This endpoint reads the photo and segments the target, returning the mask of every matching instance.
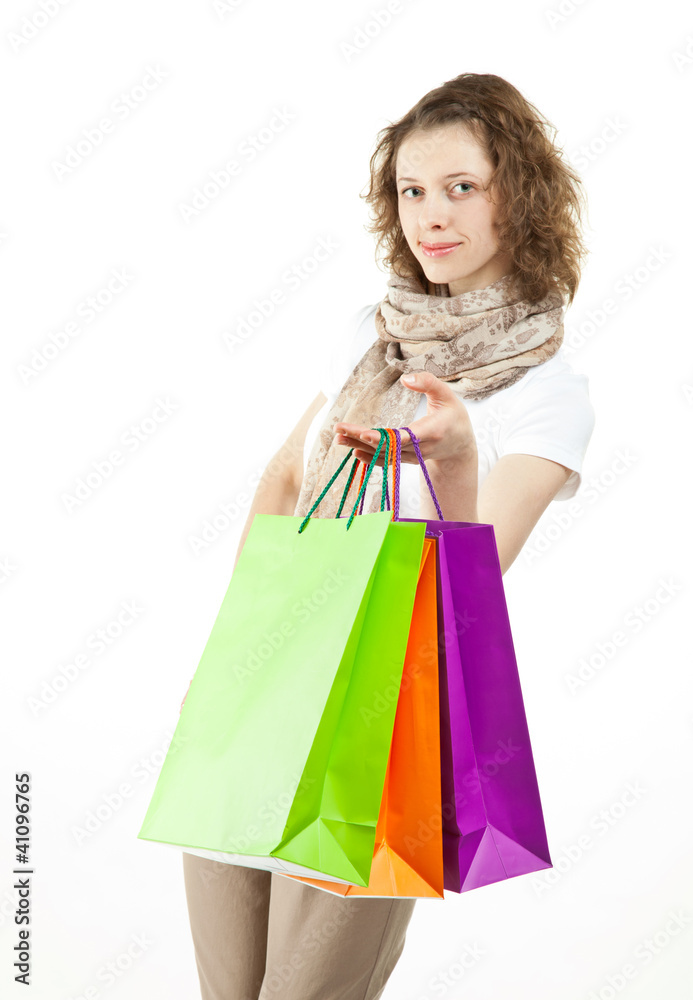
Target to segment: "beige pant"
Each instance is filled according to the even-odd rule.
[[[268,871],[217,862],[183,852],[184,884],[203,1000],[378,1000],[400,956],[416,899],[344,898]]]

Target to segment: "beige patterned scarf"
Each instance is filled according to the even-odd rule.
[[[450,296],[447,285],[433,286],[442,294],[425,294],[416,278],[393,276],[388,280],[388,293],[379,304],[375,317],[376,340],[366,351],[345,382],[320,429],[310,455],[294,514],[304,518],[348,452],[347,446],[335,444],[334,424],[343,421],[371,427],[399,427],[411,424],[422,394],[406,387],[399,379],[403,373],[428,371],[447,383],[464,399],[479,400],[517,382],[532,367],[548,360],[559,348],[563,339],[563,299],[556,290],[534,305],[510,295],[511,276],[507,274],[485,288]],[[353,455],[311,517],[335,517],[353,460]],[[379,510],[383,468],[375,466],[365,491],[363,513]],[[356,502],[360,465],[341,515],[348,515]]]

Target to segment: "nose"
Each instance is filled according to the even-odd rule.
[[[420,203],[419,214],[419,225],[422,233],[431,232],[435,230],[444,230],[448,227],[450,219],[450,207],[443,195],[426,194]]]

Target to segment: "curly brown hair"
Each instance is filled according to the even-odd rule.
[[[394,274],[416,277],[428,293],[431,287],[419,262],[410,249],[400,224],[396,180],[396,158],[401,143],[414,132],[433,131],[448,125],[463,125],[482,148],[494,168],[488,187],[489,195],[497,204],[497,230],[498,252],[510,253],[515,293],[534,304],[555,289],[571,303],[579,284],[582,261],[589,254],[581,236],[581,210],[585,202],[580,178],[563,159],[548,131],[556,128],[504,78],[490,74],[464,73],[425,94],[402,118],[380,130],[370,162],[370,188],[363,197],[372,209],[371,221],[365,228],[377,237],[376,260],[381,249],[386,251],[383,261]]]

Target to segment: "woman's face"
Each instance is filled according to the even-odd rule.
[[[462,126],[450,125],[435,130],[412,133],[400,146],[396,161],[396,175],[400,222],[410,249],[420,263],[429,282],[449,285],[450,296],[483,288],[511,272],[511,257],[498,254],[495,230],[496,207],[490,200],[485,190],[494,168],[477,142]],[[449,252],[435,251],[429,244],[455,244]]]

